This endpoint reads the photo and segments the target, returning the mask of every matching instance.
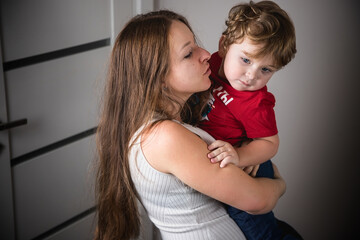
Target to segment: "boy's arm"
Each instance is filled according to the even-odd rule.
[[[239,166],[241,167],[261,164],[262,163],[274,157],[278,151],[279,143],[279,139],[278,135],[272,135],[274,136],[260,138],[256,138],[248,144],[242,147],[236,148],[239,158]]]
[[[241,168],[260,164],[274,157],[277,152],[279,144],[279,139],[278,135],[268,137],[260,138],[256,138],[248,144],[241,147],[236,148],[232,147],[229,143],[222,141],[218,140],[209,145],[208,149],[211,151],[208,156],[213,163],[221,161],[220,166],[223,167],[227,165],[228,163],[232,163]]]

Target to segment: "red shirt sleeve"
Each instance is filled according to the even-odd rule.
[[[247,137],[252,138],[266,137],[275,135],[278,133],[274,109],[275,104],[275,100],[274,95],[264,89],[255,92],[251,92],[254,96],[249,97],[247,101],[243,103],[244,109],[239,117],[245,129]]]

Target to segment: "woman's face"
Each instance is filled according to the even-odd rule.
[[[210,53],[198,46],[195,41],[194,35],[186,25],[179,21],[173,21],[172,25],[171,25],[169,34],[170,50],[170,70],[166,80],[166,87],[170,87],[174,94],[182,100],[186,101],[193,93],[207,90],[211,84],[209,77],[211,72],[209,66],[208,60],[210,59]]]

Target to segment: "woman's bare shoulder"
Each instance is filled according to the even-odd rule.
[[[207,148],[205,142],[200,138],[189,130],[179,123],[175,121],[166,120],[156,124],[156,125],[143,133],[142,140],[142,148],[145,155],[149,163],[156,169],[163,172],[167,173],[171,173],[171,163],[173,163],[180,160],[181,156],[184,156],[184,154],[180,154],[186,152],[193,151],[194,146],[198,146],[197,151],[203,152],[205,157],[207,152]]]
[[[179,123],[175,121],[167,120],[165,120],[157,123],[151,127],[148,127],[144,132],[143,137],[142,137],[144,141],[143,142],[147,144],[155,144],[159,146],[163,144],[169,144],[173,143],[179,135],[189,131]]]

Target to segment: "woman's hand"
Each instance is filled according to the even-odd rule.
[[[248,166],[243,168],[244,172],[245,172],[250,175],[250,176],[255,177],[259,168],[260,165],[258,164],[259,165],[252,166]]]
[[[211,151],[208,155],[208,157],[212,163],[215,163],[220,162],[220,167],[222,168],[226,166],[227,164],[232,163],[237,166],[240,167],[239,162],[240,160],[238,155],[234,147],[229,143],[224,141],[218,140],[216,140],[207,147]]]
[[[280,196],[281,196],[285,193],[286,189],[286,185],[285,181],[280,174],[280,173],[277,167],[274,163],[272,163],[274,172],[274,179],[279,180],[283,185],[281,189],[282,189],[281,193],[282,192]]]

